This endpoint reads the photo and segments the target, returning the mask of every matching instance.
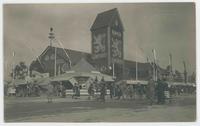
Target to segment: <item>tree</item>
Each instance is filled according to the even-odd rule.
[[[26,75],[27,77],[28,72],[28,68],[25,63],[26,62],[21,61],[20,63],[19,61],[19,65],[18,63],[14,68],[14,78],[17,79],[25,79]],[[11,73],[12,78],[13,77],[13,73]]]

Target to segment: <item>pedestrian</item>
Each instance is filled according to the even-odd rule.
[[[157,92],[157,103],[160,104],[164,104],[165,102],[165,94],[164,93],[165,85],[163,81],[163,80],[158,79]]]
[[[112,100],[114,93],[114,83],[111,83],[109,88],[110,90],[110,97]]]
[[[80,97],[80,90],[82,87],[78,82],[77,87],[77,97],[81,98]]]
[[[106,89],[106,85],[104,79],[104,78],[103,76],[101,80],[101,84],[100,97],[102,102],[105,102]]]
[[[116,90],[117,100],[119,100],[120,99],[122,95],[122,91],[119,85],[116,86]]]
[[[149,100],[150,105],[152,105],[154,101],[155,89],[155,84],[152,78],[151,76],[148,82],[146,95],[148,100]]]
[[[66,89],[64,85],[62,83],[60,87],[61,93],[60,94],[62,95],[59,95],[63,98],[67,97],[66,96]]]
[[[91,83],[88,89],[88,92],[89,96],[88,98],[90,101],[91,97],[94,97],[94,85]]]
[[[101,89],[100,93],[102,94],[100,94],[101,100],[102,102],[106,102],[105,101],[106,90],[105,83],[103,83]]]
[[[79,86],[76,82],[73,88],[74,95],[71,97],[77,99],[79,96]]]
[[[53,85],[50,83],[49,82],[47,89],[47,97],[48,103],[52,103],[53,101],[52,102],[53,97],[53,93],[54,89]]]
[[[137,88],[138,92],[137,90],[139,97],[139,99],[142,99],[143,97],[143,92],[144,94],[143,87],[140,83],[137,83]]]
[[[122,99],[125,100],[127,96],[127,85],[122,81],[120,85],[121,93]]]
[[[126,88],[126,90],[127,94],[126,92],[127,97],[126,95],[127,99],[132,99],[132,96],[133,92],[132,88],[130,84],[128,84]]]

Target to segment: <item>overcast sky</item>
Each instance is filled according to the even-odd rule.
[[[62,42],[65,48],[87,52],[91,52],[91,37],[90,28],[94,21],[98,13],[111,9],[117,8],[120,14],[121,19],[124,26],[124,53],[125,59],[136,61],[136,50],[137,52],[137,59],[141,62],[146,62],[147,56],[153,58],[151,50],[155,48],[156,50],[159,63],[162,67],[166,67],[169,63],[169,53],[171,53],[173,57],[173,67],[183,73],[183,68],[182,61],[185,60],[189,73],[195,71],[196,67],[195,63],[196,61],[195,51],[196,47],[195,42],[195,7],[193,3],[174,3],[168,4],[164,3],[160,4],[140,3],[135,4],[42,4],[16,5],[12,4],[4,5],[3,19],[4,33],[3,37],[4,45],[4,54],[5,74],[7,74],[11,69],[13,59],[17,64],[20,61],[24,61],[28,64],[34,59],[42,53],[49,44],[48,35],[50,27],[53,27],[58,40]],[[11,56],[14,50],[16,53],[15,59]]]

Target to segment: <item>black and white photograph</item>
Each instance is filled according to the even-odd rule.
[[[132,122],[194,122],[197,120],[196,97],[197,91],[196,74],[196,4],[193,2],[182,2],[160,3],[155,3],[44,3],[10,4],[6,3],[2,4],[3,14],[3,96],[4,123],[35,122],[60,122],[64,123],[101,122]]]

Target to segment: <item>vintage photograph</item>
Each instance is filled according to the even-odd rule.
[[[186,3],[79,3],[47,4],[3,4],[3,38],[4,78],[3,82],[4,86],[4,123],[15,122],[106,122],[196,122],[196,38],[195,3],[188,2]]]

